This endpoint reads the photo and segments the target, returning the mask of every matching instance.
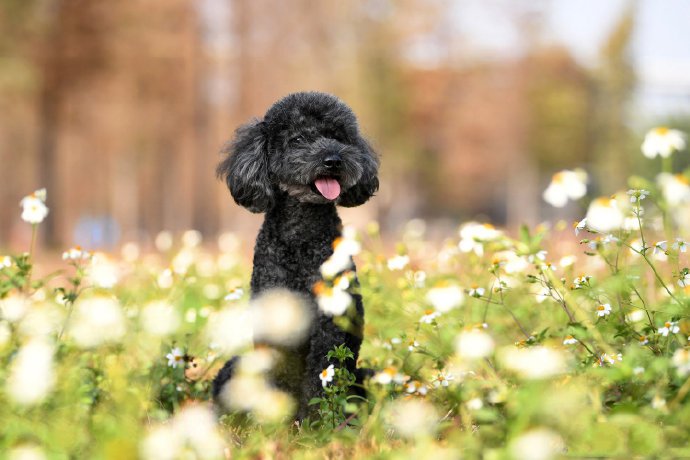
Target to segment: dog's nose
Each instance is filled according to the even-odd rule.
[[[323,161],[324,165],[328,169],[332,169],[340,167],[342,162],[341,156],[338,154],[329,154]]]

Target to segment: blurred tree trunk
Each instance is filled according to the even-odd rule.
[[[108,33],[107,20],[109,12],[98,3],[87,0],[54,0],[48,13],[46,30],[37,49],[37,67],[40,73],[38,142],[36,166],[41,187],[47,188],[51,211],[46,221],[43,234],[48,244],[53,246],[66,243],[70,240],[70,233],[89,196],[100,193],[98,198],[105,198],[101,191],[105,184],[97,182],[106,176],[101,166],[86,174],[84,170],[73,166],[79,164],[79,146],[92,157],[95,153],[86,146],[94,134],[85,128],[91,120],[93,113],[99,113],[99,99],[88,99],[92,113],[79,113],[77,102],[87,94],[87,84],[102,70],[109,57],[104,46],[104,36]],[[69,100],[71,116],[67,117],[66,105]],[[90,184],[99,186],[89,190]],[[93,157],[89,163],[93,167]]]
[[[44,243],[50,246],[58,246],[63,236],[58,234],[56,222],[56,208],[52,205],[60,202],[60,183],[57,165],[57,148],[60,119],[60,108],[64,90],[59,52],[61,44],[63,5],[63,0],[55,0],[53,6],[53,21],[49,26],[43,42],[40,48],[39,65],[42,81],[39,104],[38,151],[37,162],[39,186],[48,189],[48,205],[54,208],[48,215],[43,224],[44,231],[41,233]]]
[[[624,13],[601,50],[601,66],[596,75],[595,91],[597,107],[595,113],[600,114],[596,124],[598,146],[596,157],[597,169],[601,186],[600,194],[611,193],[625,186],[631,167],[631,136],[626,124],[629,105],[635,85],[635,74],[630,55],[635,22],[635,9],[633,5]]]

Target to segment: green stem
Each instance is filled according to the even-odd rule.
[[[683,306],[682,302],[677,298],[675,296],[670,290],[661,277],[653,264],[646,255],[641,253],[642,256],[652,270],[656,278],[661,285],[666,291],[669,295],[679,306]]]
[[[505,305],[503,293],[503,287],[500,276],[496,271],[495,276],[498,281],[498,287],[499,291],[500,303],[508,312],[511,316],[527,340],[529,340],[530,336],[524,328],[516,316],[512,311],[512,310]]]
[[[32,235],[30,244],[28,262],[30,263],[26,281],[23,290],[26,294],[31,288],[31,280],[33,269],[33,257],[35,245],[37,237],[37,231],[38,225],[33,223],[32,228]]]
[[[74,307],[73,302],[70,302],[68,312],[62,327],[58,335],[57,339],[58,343],[61,339],[68,326],[73,310]]]
[[[643,309],[645,312],[649,322],[651,328],[655,330],[655,325],[652,317],[648,309],[645,301],[640,293],[634,285],[630,284],[631,287],[635,293],[642,303],[643,307]]]
[[[673,171],[673,160],[672,155],[667,156],[669,157],[662,157],[662,172],[671,174]]]
[[[642,250],[639,251],[633,248],[630,245],[623,243],[628,248],[642,256],[643,258],[652,270],[656,278],[661,285],[666,291],[672,299],[682,307],[683,305],[673,294],[665,283],[661,277],[653,264],[649,259],[646,254],[647,247],[642,226],[640,215],[639,202],[638,203],[637,213],[635,212],[637,218],[642,244]]]

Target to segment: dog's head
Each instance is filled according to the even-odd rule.
[[[378,189],[378,157],[360,133],[355,115],[350,108],[337,98],[329,94],[314,92],[303,92],[289,95],[275,103],[267,112],[263,120],[255,120],[237,129],[234,139],[223,149],[226,157],[217,168],[218,176],[225,180],[235,201],[253,212],[266,212],[273,207],[277,193],[286,193],[303,203],[331,203],[348,207],[358,206],[367,201]]]

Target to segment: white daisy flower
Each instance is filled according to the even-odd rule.
[[[154,336],[163,337],[172,334],[177,331],[181,322],[179,314],[173,305],[165,301],[153,301],[144,306],[141,312],[140,319],[143,329],[148,333]]]
[[[406,438],[417,439],[432,435],[439,420],[439,416],[434,406],[421,398],[412,398],[410,399],[399,399],[392,402],[387,408],[386,415],[396,434]]]
[[[315,285],[314,290],[317,297],[317,303],[321,311],[330,316],[339,316],[344,314],[352,303],[352,298],[349,293],[336,287],[328,287],[324,282],[320,282]]]
[[[11,363],[6,383],[8,396],[17,403],[24,405],[31,405],[39,403],[44,400],[52,389],[56,379],[54,368],[54,356],[55,348],[53,344],[43,339],[34,338],[21,347]]]
[[[657,177],[657,182],[660,188],[665,201],[673,208],[682,204],[690,203],[690,181],[688,181],[687,177],[681,174],[660,173]]]
[[[527,348],[511,347],[504,347],[499,353],[500,360],[505,367],[515,372],[525,379],[543,379],[550,378],[563,373],[567,370],[566,355],[560,350],[544,346],[535,346]]]
[[[22,199],[20,205],[22,208],[22,213],[21,218],[26,222],[32,224],[39,224],[45,219],[49,211],[45,204],[46,198],[46,189],[40,189]]]
[[[511,457],[517,460],[549,460],[557,457],[564,452],[565,444],[561,436],[557,433],[547,428],[535,428],[521,434],[510,442],[510,449]]]
[[[478,298],[482,297],[485,293],[485,289],[481,287],[474,286],[468,291],[469,296],[473,297]]]
[[[308,331],[312,318],[310,311],[303,303],[303,299],[292,292],[284,289],[271,289],[262,293],[251,301],[251,311],[253,318],[253,325],[254,337],[258,342],[273,345],[295,346],[301,344]]]
[[[496,260],[500,261],[499,264],[507,274],[521,273],[529,268],[529,263],[527,258],[516,254],[515,251],[502,251],[495,254]]]
[[[333,244],[334,252],[322,265],[320,269],[322,276],[326,279],[331,279],[344,271],[352,268],[352,257],[358,254],[361,250],[361,244],[355,239],[356,234],[349,226],[343,230],[342,236],[336,239]]]
[[[690,350],[688,349],[678,348],[674,353],[672,360],[673,365],[676,367],[679,375],[684,376],[690,374]]]
[[[573,280],[573,284],[572,288],[575,289],[581,289],[588,286],[590,281],[592,277],[588,275],[582,275],[578,277],[577,277]]]
[[[4,256],[0,257],[0,269],[5,268],[10,268],[12,265],[12,260],[10,256]]]
[[[442,314],[441,313],[435,310],[431,309],[428,309],[424,311],[424,315],[420,318],[419,322],[421,323],[430,324],[438,317]]]
[[[612,356],[606,353],[603,353],[599,358],[597,362],[598,366],[602,367],[608,364],[609,365],[613,365],[618,361],[622,361],[622,354],[620,353],[617,354]]]
[[[126,333],[126,326],[125,317],[119,302],[114,298],[100,296],[89,298],[79,298],[74,307],[74,318],[69,327],[70,334],[78,345],[84,348],[92,348],[102,344],[119,342]]]
[[[154,243],[157,249],[161,252],[165,252],[171,249],[173,245],[173,236],[171,232],[167,231],[160,231],[156,236]]]
[[[545,201],[555,207],[561,207],[565,206],[568,200],[576,200],[581,198],[586,194],[588,177],[587,173],[580,169],[575,170],[564,170],[554,174],[550,183],[542,195]]]
[[[565,268],[574,265],[577,261],[577,257],[574,255],[566,255],[562,257],[561,258],[558,263],[559,266]]]
[[[502,236],[502,232],[494,227],[490,224],[481,224],[474,222],[468,222],[462,226],[459,233],[461,239],[458,246],[461,251],[466,253],[472,251],[479,256],[483,256],[483,243],[494,241]]]
[[[578,236],[580,231],[585,230],[587,226],[587,218],[585,217],[580,221],[575,223],[574,226],[575,235]]]
[[[685,149],[685,135],[681,131],[664,127],[658,127],[649,131],[646,135],[641,148],[642,152],[644,156],[651,159],[657,156],[668,157],[675,151],[679,151]]]
[[[47,460],[48,458],[44,450],[36,445],[28,444],[22,444],[11,448],[11,449],[8,453],[7,460]]]
[[[676,238],[676,239],[672,247],[675,251],[677,251],[681,253],[686,253],[688,244],[684,240],[680,238]]]
[[[573,345],[578,343],[578,340],[573,337],[572,335],[568,335],[563,341],[563,345]]]
[[[677,320],[676,322],[670,321],[666,321],[668,322],[665,322],[663,327],[658,328],[658,333],[665,337],[667,337],[670,333],[677,334],[680,330]]]
[[[654,244],[653,253],[654,255],[663,254],[667,254],[668,249],[668,245],[667,241],[660,241]]]
[[[426,284],[426,280],[427,276],[426,272],[422,271],[415,271],[413,275],[413,279],[414,285],[417,288],[424,288]]]
[[[225,447],[223,439],[216,425],[216,420],[213,410],[208,406],[200,404],[186,404],[176,413],[172,419],[161,424],[150,427],[141,442],[139,456],[145,460],[157,460],[178,458],[182,457],[202,459],[225,458],[224,451]]]
[[[601,304],[596,307],[596,312],[599,317],[604,317],[610,315],[611,311],[611,307],[610,304],[606,303],[607,304]]]
[[[188,230],[183,233],[182,238],[182,242],[185,247],[192,248],[199,246],[202,243],[203,239],[201,232],[194,230]]]
[[[589,206],[586,218],[587,220],[587,227],[599,232],[607,233],[621,228],[624,220],[624,216],[615,199],[601,197],[594,200]]]
[[[328,385],[328,383],[332,382],[335,374],[334,366],[335,365],[331,364],[319,374],[319,377],[324,388]]]
[[[408,265],[410,260],[408,255],[396,255],[396,256],[389,258],[387,262],[387,266],[389,270],[394,271],[403,269]]]
[[[467,401],[465,404],[468,409],[473,411],[480,410],[483,406],[483,402],[481,398],[476,397]]]
[[[484,358],[490,355],[494,349],[494,341],[490,335],[478,329],[471,329],[473,330],[461,332],[455,340],[455,346],[456,352],[460,357],[471,360]]]
[[[395,381],[397,375],[399,375],[395,368],[389,367],[375,374],[371,381],[382,385],[386,385],[391,383]]]
[[[448,387],[449,385],[455,378],[453,374],[446,372],[440,372],[433,381],[433,385],[437,388],[442,387]]]
[[[225,301],[233,301],[241,299],[244,294],[244,292],[242,288],[235,288],[230,291],[224,298]]]
[[[423,396],[427,394],[427,387],[420,382],[415,380],[405,383],[405,391],[409,394],[415,394]]]
[[[168,366],[170,367],[177,368],[178,365],[184,365],[184,354],[180,348],[176,347],[171,349],[171,351],[165,356],[168,361]]]
[[[198,315],[203,318],[209,317],[205,327],[205,334],[208,341],[221,352],[229,355],[237,353],[251,344],[253,340],[253,316],[250,309],[238,307],[227,307],[212,313],[208,307],[202,307],[199,311]]]
[[[678,283],[679,287],[684,288],[688,286],[690,286],[690,272],[689,272],[683,275],[678,281]]]
[[[89,278],[92,284],[99,287],[108,289],[113,287],[117,284],[119,277],[119,267],[104,254],[100,253],[96,253],[91,258],[91,263],[87,270]]]
[[[632,189],[627,191],[627,195],[631,196],[630,197],[630,202],[633,203],[640,202],[646,198],[649,194],[650,192],[646,190],[640,189]]]
[[[18,295],[10,295],[4,299],[0,299],[0,316],[4,319],[10,322],[16,322],[23,318],[29,309],[30,305],[29,301],[25,297]]]
[[[426,299],[439,312],[444,313],[461,305],[464,299],[464,292],[460,287],[442,282],[437,284],[427,292]]]
[[[91,258],[91,253],[82,249],[79,245],[69,249],[62,254],[62,260],[67,261],[67,260],[74,261],[87,260]]]
[[[173,271],[169,268],[162,271],[157,277],[157,282],[158,286],[162,289],[169,289],[173,284],[174,280],[173,275]]]

